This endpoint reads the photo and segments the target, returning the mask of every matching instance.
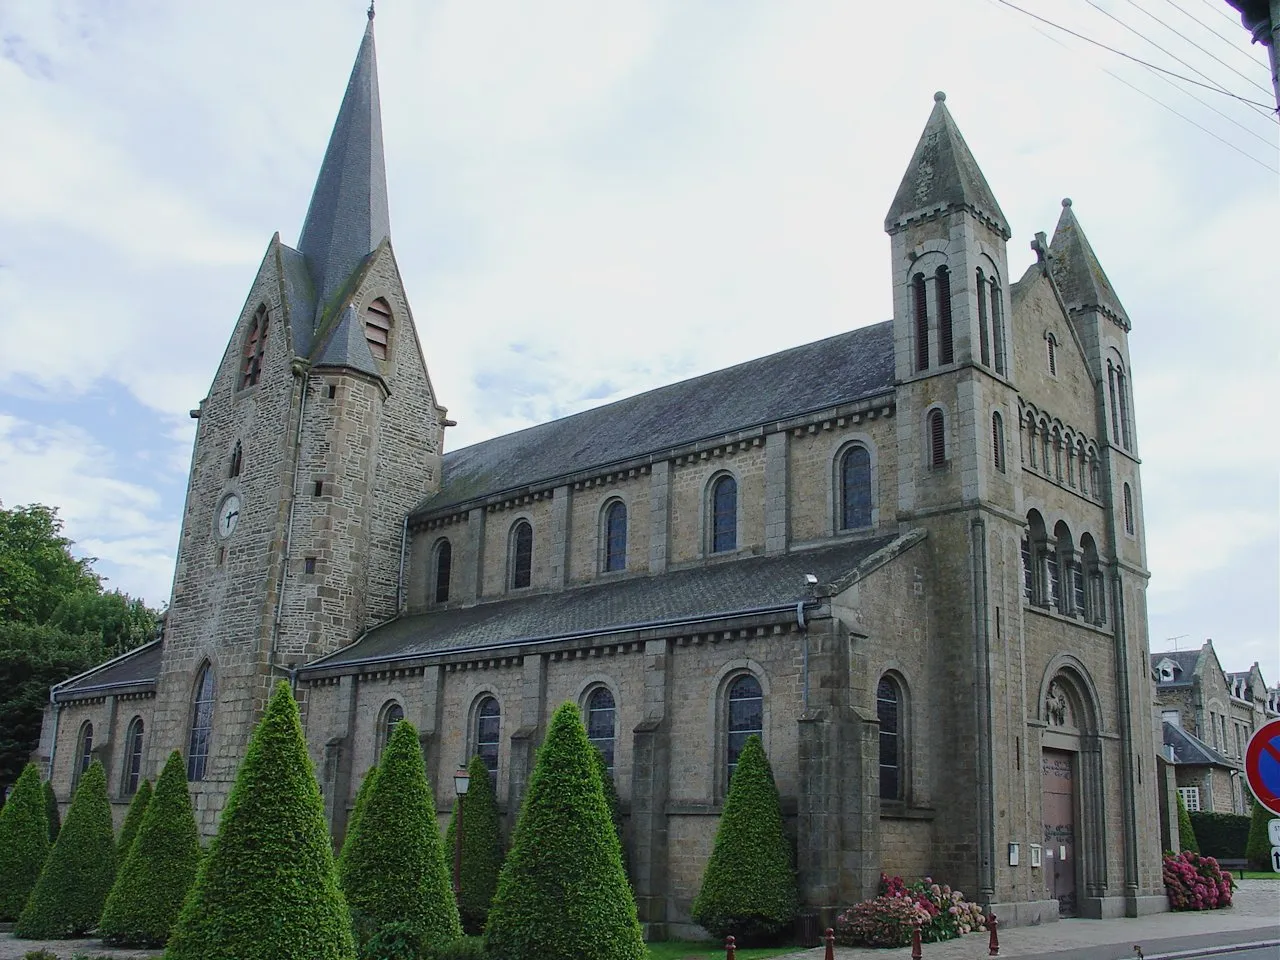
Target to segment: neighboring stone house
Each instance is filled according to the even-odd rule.
[[[390,242],[372,21],[358,55],[296,249],[273,237],[202,404],[164,639],[55,688],[41,750],[63,795],[92,756],[104,759],[119,803],[176,748],[183,749],[202,831],[211,833],[272,682],[295,683],[334,834],[341,837],[358,782],[402,717],[417,725],[441,816],[452,806],[452,769],[477,753],[490,766],[508,825],[514,821],[549,714],[564,700],[578,703],[618,785],[640,915],[653,933],[687,924],[737,755],[749,735],[762,736],[779,785],[805,909],[831,912],[875,893],[880,872],[944,877],[1012,923],[1166,910],[1160,870],[1154,719],[1147,652],[1145,535],[1126,314],[1066,200],[1052,242],[1037,234],[1035,260],[1016,282],[1007,261],[1008,223],[939,93],[888,215],[893,318],[445,454],[446,411],[435,394]]]
[[[1158,652],[1149,656],[1162,725],[1165,759],[1174,765],[1177,787],[1188,809],[1213,812],[1248,813],[1253,800],[1244,775],[1244,751],[1253,732],[1266,721],[1277,716],[1272,693],[1267,687],[1256,662],[1247,672],[1225,673],[1210,639],[1199,650]]]

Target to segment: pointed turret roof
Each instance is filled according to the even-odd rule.
[[[1117,322],[1126,330],[1130,329],[1130,322],[1122,305],[1072,210],[1072,202],[1069,198],[1062,201],[1062,212],[1049,247],[1050,270],[1066,304],[1071,310],[1098,308]]]
[[[935,94],[935,104],[887,215],[884,227],[889,231],[910,219],[952,207],[967,208],[999,229],[1006,239],[1011,235],[1008,223],[990,188],[945,104],[945,93],[939,92]]]
[[[327,148],[297,247],[305,256],[314,281],[318,312],[322,311],[355,269],[389,234],[389,217],[372,12],[370,7],[367,25]]]

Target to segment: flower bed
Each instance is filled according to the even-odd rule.
[[[1163,861],[1163,878],[1171,909],[1176,911],[1220,909],[1231,905],[1234,880],[1230,872],[1222,870],[1216,859],[1189,851],[1178,854],[1165,854]]]
[[[922,942],[933,942],[955,938],[963,934],[986,929],[986,919],[979,904],[965,900],[961,892],[927,878],[909,883],[900,878],[881,875],[879,897],[854,905],[838,917],[836,923],[836,940],[842,945],[896,947],[910,945],[913,929],[920,928]]]

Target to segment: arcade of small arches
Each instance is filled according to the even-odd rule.
[[[946,263],[933,264],[945,257],[939,250],[928,250],[913,263],[910,284],[914,368],[918,372],[952,364],[956,361],[952,302],[953,292],[952,274]],[[977,357],[980,363],[1001,375],[1007,374],[1007,336],[1004,323],[1001,288],[994,265],[987,260],[986,267],[975,267],[973,278],[976,295],[979,339]]]
[[[1078,545],[1066,520],[1058,520],[1050,536],[1043,515],[1033,508],[1027,515],[1027,526],[1021,542],[1024,599],[1026,603],[1098,626],[1107,623],[1107,603],[1104,571],[1094,537],[1089,533],[1081,534]]]
[[[1020,410],[1020,452],[1023,465],[1059,486],[1063,486],[1097,502],[1102,500],[1100,457],[1096,443],[1075,429],[1039,410],[1035,406],[1024,401]]]

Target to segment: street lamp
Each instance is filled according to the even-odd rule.
[[[460,880],[461,856],[463,837],[463,807],[464,799],[468,791],[470,778],[467,768],[461,766],[454,775],[455,789],[458,803],[455,821],[455,835],[453,881],[453,890],[456,900],[460,898]]]

